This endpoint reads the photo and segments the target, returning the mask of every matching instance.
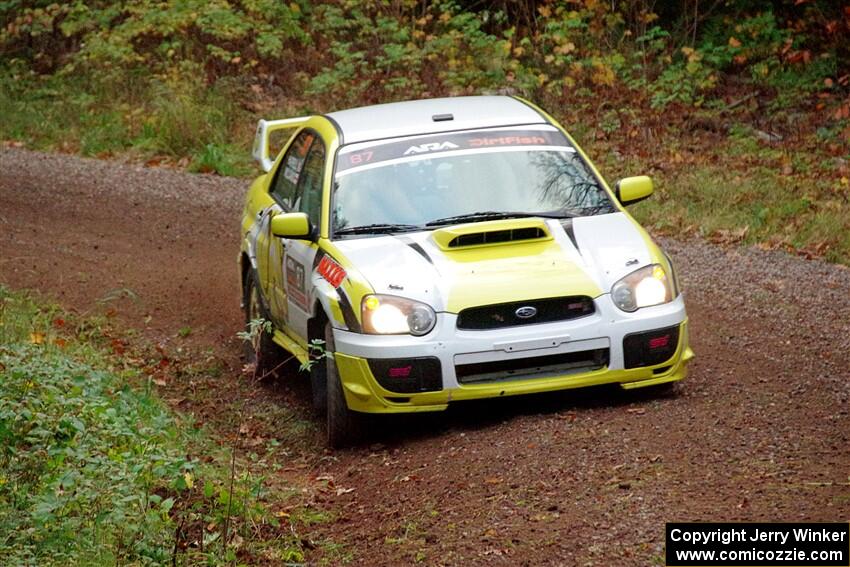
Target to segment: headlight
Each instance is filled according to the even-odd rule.
[[[436,322],[436,314],[431,307],[423,303],[408,299],[385,295],[368,295],[363,298],[361,305],[361,312],[364,331],[369,334],[410,334],[418,336],[424,335],[432,330]]]
[[[673,297],[672,285],[661,265],[655,264],[640,269],[626,276],[613,285],[611,295],[614,302],[620,309],[629,312],[633,312],[640,308],[666,303],[672,301]]]

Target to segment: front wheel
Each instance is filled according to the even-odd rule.
[[[342,448],[356,443],[362,439],[364,432],[366,415],[350,410],[345,399],[343,388],[334,358],[335,345],[331,324],[327,323],[325,327],[325,347],[328,353],[325,359],[327,400],[327,437],[329,446],[333,448]]]
[[[244,349],[246,362],[250,365],[255,365],[254,375],[258,378],[263,378],[271,376],[276,376],[280,369],[283,358],[281,350],[272,340],[272,333],[262,328],[255,329],[257,334],[252,340],[244,340]],[[246,331],[251,331],[251,321],[266,321],[270,320],[261,302],[259,289],[253,272],[249,271],[246,279],[244,291],[244,299],[246,326]]]

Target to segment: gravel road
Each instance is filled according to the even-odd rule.
[[[695,358],[690,377],[671,394],[620,393],[605,389],[454,406],[444,414],[393,419],[370,447],[329,454],[316,446],[305,468],[289,467],[293,481],[308,484],[321,480],[354,491],[314,490],[312,505],[333,515],[335,521],[317,525],[309,538],[329,538],[345,545],[355,564],[392,565],[419,562],[436,565],[645,565],[662,563],[665,521],[849,521],[850,509],[850,269],[758,249],[721,248],[698,241],[663,240],[677,265],[687,296]],[[173,337],[179,328],[191,327],[194,344],[214,350],[237,369],[239,348],[232,338],[240,323],[237,285],[238,217],[245,181],[13,149],[0,150],[0,284],[37,290],[82,313],[106,302],[118,312],[123,322],[155,340]],[[291,398],[243,384],[237,371],[211,384],[223,399],[253,391],[278,403]],[[244,404],[259,423],[268,404]]]

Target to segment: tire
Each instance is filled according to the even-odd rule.
[[[365,430],[365,415],[349,409],[346,402],[342,385],[333,356],[335,350],[335,346],[331,324],[326,322],[325,329],[325,347],[329,355],[325,358],[327,401],[327,437],[328,445],[333,448],[343,448],[357,443],[362,440]]]
[[[244,350],[246,363],[256,365],[255,377],[260,378],[277,377],[281,369],[281,364],[284,360],[281,350],[272,340],[272,334],[261,329],[259,338],[257,350],[255,351],[250,341],[244,341]],[[249,330],[250,322],[255,319],[271,320],[262,304],[260,297],[260,291],[257,285],[253,271],[249,271],[246,278],[244,289],[244,305],[246,330]]]

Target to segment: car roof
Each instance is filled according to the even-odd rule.
[[[375,105],[328,113],[324,115],[335,123],[342,134],[342,143],[347,144],[396,137],[480,128],[548,123],[545,117],[529,105],[515,98],[504,96],[465,96],[417,100]],[[443,121],[434,119],[443,116]],[[451,115],[451,120],[445,115]]]

